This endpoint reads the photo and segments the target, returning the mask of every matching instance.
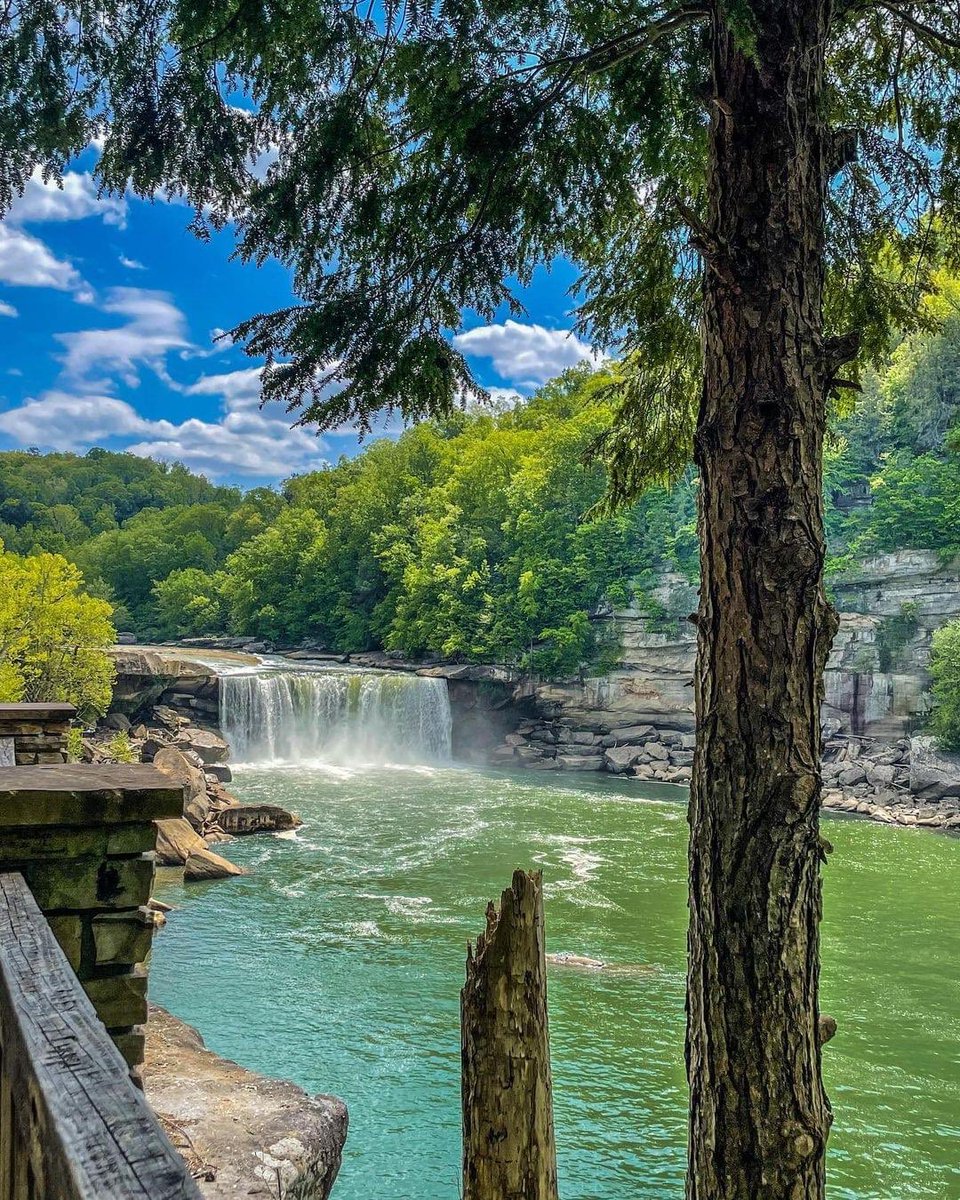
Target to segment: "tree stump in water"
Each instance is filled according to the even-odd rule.
[[[478,939],[475,951],[468,945],[465,985],[461,994],[461,1038],[463,1138],[463,1200],[558,1200],[547,1006],[542,875],[516,870],[511,887],[502,893],[500,911],[488,904],[486,930]]]

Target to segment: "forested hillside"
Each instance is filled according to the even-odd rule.
[[[668,570],[696,578],[695,479],[691,470],[670,488],[654,488],[634,507],[614,515],[597,515],[606,484],[604,468],[588,453],[612,416],[598,375],[584,367],[568,373],[510,412],[467,412],[444,423],[429,421],[370,445],[356,458],[286,482],[280,492],[216,487],[182,468],[97,449],[86,455],[0,454],[0,537],[12,551],[48,550],[66,554],[82,568],[90,590],[113,601],[116,624],[151,639],[230,632],[292,643],[308,637],[344,651],[379,647],[510,662],[561,675],[604,656],[588,616],[600,602],[634,600],[658,616],[650,591],[657,573]],[[853,410],[835,417],[827,450],[825,489],[833,575],[869,554],[908,546],[960,553],[960,318],[948,317],[942,334],[904,340],[884,371],[869,376]]]

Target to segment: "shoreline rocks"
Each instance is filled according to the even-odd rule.
[[[205,1200],[220,1200],[240,1196],[282,1196],[304,1200],[327,1200],[338,1174],[348,1126],[347,1108],[337,1097],[311,1095],[292,1083],[263,1077],[209,1051],[197,1031],[158,1006],[151,1005],[146,1030],[146,1054],[143,1074],[145,1094],[171,1140],[188,1163]]]

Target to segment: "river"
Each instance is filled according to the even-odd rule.
[[[609,961],[611,970],[550,969],[549,994],[561,1193],[565,1200],[680,1200],[683,1194],[685,1095],[683,1052],[686,818],[678,790],[586,775],[507,774],[446,765],[347,765],[324,744],[312,759],[238,767],[232,788],[243,800],[276,802],[300,812],[306,824],[294,835],[237,840],[225,852],[252,872],[246,877],[201,886],[166,878],[157,894],[178,906],[156,943],[151,971],[151,996],[200,1029],[211,1048],[254,1069],[344,1097],[350,1109],[350,1134],[335,1197],[346,1200],[453,1200],[459,1193],[459,998],[466,940],[482,929],[484,904],[505,886],[515,865],[538,866],[544,871],[548,952],[570,951]],[[950,1200],[960,1193],[960,840],[857,821],[825,822],[835,852],[825,868],[822,1008],[839,1019],[839,1034],[825,1050],[825,1075],[836,1113],[829,1158],[830,1200]],[[437,758],[434,725],[423,733]]]

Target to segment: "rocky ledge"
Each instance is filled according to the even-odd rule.
[[[668,783],[686,785],[690,782],[695,740],[693,733],[645,724],[614,727],[606,723],[573,725],[563,720],[531,720],[522,723],[504,739],[504,745],[492,754],[494,764],[549,770],[582,771],[601,771]]]
[[[228,762],[229,746],[207,717],[190,707],[156,704],[151,707],[139,706],[132,719],[120,709],[111,709],[98,728],[84,738],[82,753],[86,762],[109,762],[117,752],[116,735],[123,735],[122,751],[136,761],[152,763],[184,788],[183,817],[157,822],[157,865],[183,867],[186,881],[202,881],[244,874],[244,870],[208,848],[246,834],[289,831],[302,824],[298,815],[271,804],[244,804],[224,786],[233,778]]]
[[[332,1096],[311,1096],[292,1083],[264,1078],[210,1052],[197,1031],[157,1006],[151,1006],[146,1031],[146,1056],[143,1074],[145,1093],[166,1132],[186,1160],[203,1196],[213,1200],[244,1196],[293,1200],[327,1200],[338,1173],[349,1120],[343,1102]]]
[[[960,834],[960,756],[941,752],[930,737],[900,738],[892,742],[841,733],[835,720],[825,721],[822,775],[824,782],[823,805],[829,809],[861,815],[885,823],[926,827]],[[690,784],[696,737],[695,733],[647,724],[618,726],[563,717],[556,719],[534,719],[520,723],[492,753],[492,764],[512,768],[612,773],[619,776],[686,786]]]

